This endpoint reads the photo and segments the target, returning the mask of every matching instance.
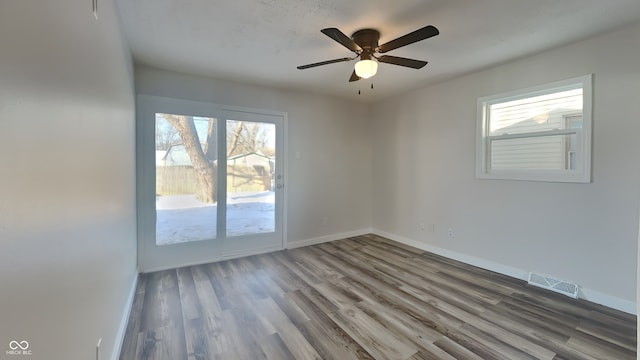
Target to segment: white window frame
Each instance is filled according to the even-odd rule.
[[[483,179],[520,180],[558,182],[591,183],[592,98],[592,73],[583,76],[490,96],[480,97],[477,102],[476,141],[476,178]],[[493,104],[516,100],[579,88],[583,88],[583,127],[579,129],[558,129],[526,133],[490,135],[489,130],[490,121],[489,116],[489,107]],[[497,140],[560,135],[570,135],[576,134],[577,145],[576,164],[575,169],[563,170],[514,169],[491,169],[491,142]]]

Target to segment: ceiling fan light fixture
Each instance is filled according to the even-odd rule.
[[[369,59],[367,59],[358,61],[355,65],[355,72],[360,78],[367,79],[373,76],[377,73],[378,63],[374,61]]]
[[[377,73],[378,62],[406,67],[416,69],[420,69],[426,65],[426,61],[411,59],[388,55],[375,56],[381,54],[421,41],[439,34],[439,30],[431,25],[424,27],[383,44],[379,45],[380,34],[378,30],[370,28],[362,29],[355,32],[350,38],[337,28],[325,28],[320,31],[353,53],[357,56],[340,58],[298,66],[296,67],[301,70],[325,65],[359,59],[348,81],[351,82],[370,78]]]

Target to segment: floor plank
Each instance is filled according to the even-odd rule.
[[[302,248],[141,275],[121,351],[120,360],[305,359],[355,360],[360,359],[430,359],[586,360],[603,359],[630,360],[636,358],[636,316],[528,286],[525,282],[461,263],[377,236],[370,234]]]

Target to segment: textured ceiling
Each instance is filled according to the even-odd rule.
[[[372,0],[362,1],[326,0],[117,0],[124,29],[136,63],[179,72],[282,88],[309,91],[365,101],[372,101],[471,71],[483,68],[608,31],[640,20],[640,0],[416,0]],[[343,62],[305,70],[297,70],[296,66],[325,60],[353,56],[351,52],[320,32],[321,28],[336,27],[349,36],[360,28],[375,28],[381,32],[380,44],[430,24],[440,29],[440,35],[393,51],[387,54],[430,61],[421,71],[380,63],[378,74],[371,79],[347,83],[355,62]],[[369,89],[371,82],[376,86],[374,90]]]

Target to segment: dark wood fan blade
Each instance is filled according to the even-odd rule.
[[[339,59],[335,59],[321,62],[315,63],[299,66],[297,66],[297,69],[306,69],[319,66],[335,63],[353,60],[352,58],[341,58]]]
[[[417,60],[405,58],[386,55],[378,57],[379,62],[408,67],[416,69],[419,69],[425,66],[429,62]]]
[[[328,36],[348,49],[352,51],[357,53],[363,50],[362,48],[338,29],[336,28],[326,28],[321,30],[321,32]]]
[[[381,45],[377,49],[379,53],[384,53],[419,41],[435,36],[439,34],[439,30],[433,26],[429,25],[422,28],[393,40]]]
[[[350,77],[349,82],[352,82],[357,81],[361,79],[356,73],[355,70],[354,70]]]

